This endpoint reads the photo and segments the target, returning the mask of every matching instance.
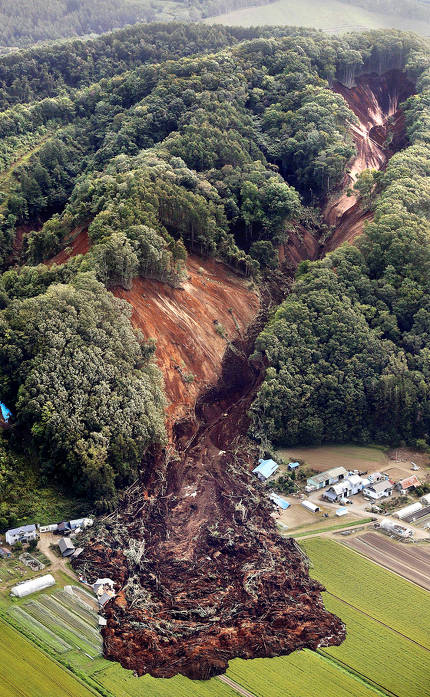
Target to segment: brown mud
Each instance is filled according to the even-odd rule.
[[[168,415],[170,442],[165,451],[153,453],[144,460],[140,479],[125,493],[117,510],[96,523],[81,543],[85,550],[73,564],[90,583],[99,575],[113,578],[118,595],[102,609],[108,624],[102,629],[105,656],[140,674],[167,677],[180,673],[194,679],[204,679],[225,672],[229,659],[265,657],[287,654],[298,649],[340,644],[345,636],[345,625],[322,606],[321,585],[309,577],[306,557],[292,539],[282,538],[277,532],[266,488],[250,473],[258,455],[256,446],[247,439],[248,411],[264,377],[265,367],[252,359],[253,345],[271,310],[286,293],[285,284],[299,260],[318,258],[322,249],[309,232],[297,228],[280,250],[280,260],[285,271],[282,283],[275,277],[261,289],[260,313],[256,297],[236,280],[221,278],[223,266],[190,259],[188,287],[179,292],[152,281],[136,281],[131,291],[116,291],[134,305],[133,323],[158,340],[157,356],[171,401]],[[404,137],[403,115],[398,111],[399,102],[410,93],[411,85],[394,71],[381,78],[364,75],[350,91],[338,84],[333,87],[345,97],[361,121],[352,134],[359,148],[341,192],[325,206],[326,221],[337,228],[326,247],[326,252],[361,233],[367,215],[355,199],[344,195],[354,176],[367,167],[383,168],[395,148],[400,148]],[[196,375],[196,384],[185,384],[178,366]],[[215,318],[227,328],[228,343],[220,330],[212,332]],[[215,293],[217,284],[226,289],[227,296]],[[384,145],[391,131],[389,148]]]

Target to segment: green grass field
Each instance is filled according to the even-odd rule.
[[[430,605],[428,592],[420,588],[372,562],[362,557],[357,553],[336,542],[326,539],[316,538],[302,542],[303,546],[310,557],[313,565],[310,574],[324,584],[329,592],[339,597],[383,623],[430,649]]]
[[[0,619],[0,697],[94,697],[95,693],[90,690],[16,631]]]
[[[395,28],[405,31],[413,31],[426,35],[430,35],[430,17],[428,22],[376,12],[371,12],[359,7],[343,3],[338,0],[302,0],[298,2],[294,0],[280,0],[265,6],[245,8],[204,20],[209,24],[215,23],[219,24],[240,26],[275,25],[287,25],[311,27],[334,33],[367,29]]]

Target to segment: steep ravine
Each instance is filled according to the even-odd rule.
[[[185,405],[183,379],[175,364],[189,365],[195,347],[174,341],[176,316],[182,342],[196,330],[200,322],[185,306],[194,295],[193,288],[175,298],[162,288],[134,287],[130,293],[117,292],[134,304],[134,322],[143,328],[152,315],[152,328],[160,343],[158,358],[172,397],[171,411],[175,417],[168,449],[150,454],[142,464],[141,480],[125,493],[119,508],[86,533],[85,550],[74,563],[89,582],[102,575],[114,579],[118,595],[103,608],[108,624],[102,629],[105,655],[140,674],[148,673],[161,678],[181,673],[193,679],[205,679],[225,671],[229,660],[237,656],[248,658],[286,654],[299,648],[338,644],[346,637],[342,622],[323,608],[320,585],[309,577],[306,559],[293,540],[280,537],[276,530],[265,488],[249,473],[258,451],[247,439],[247,411],[264,376],[264,366],[250,360],[256,336],[264,324],[271,308],[282,296],[275,279],[261,289],[260,312],[256,303],[248,316],[242,313],[238,330],[240,292],[233,284],[216,310],[211,307],[211,291],[205,296],[197,317],[207,314],[208,324],[200,339],[211,345],[213,313],[221,314],[225,304],[234,309],[227,335],[228,346],[223,358],[209,345],[203,347],[197,361],[212,361],[212,379],[202,380],[207,387],[193,403]],[[351,90],[335,84],[359,117],[361,126],[353,131],[359,152],[351,167],[351,177],[367,166],[384,167],[393,149],[401,146],[403,135],[399,102],[411,92],[411,83],[393,72],[379,78],[364,75]],[[360,233],[366,218],[356,201],[344,195],[352,179],[346,176],[342,191],[325,208],[326,221],[336,226],[325,252]],[[281,260],[293,268],[301,259],[314,258],[322,251],[307,231],[297,232],[281,250]],[[190,268],[189,283],[197,289],[197,302],[206,289],[198,287],[198,270]],[[382,146],[389,128],[394,130],[390,150]],[[176,410],[174,398],[179,384],[178,400],[185,406]],[[164,337],[168,324],[170,339]],[[200,366],[199,375],[208,368]]]

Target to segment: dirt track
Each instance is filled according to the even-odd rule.
[[[430,591],[430,547],[407,546],[402,543],[397,543],[392,541],[381,534],[371,532],[345,541],[347,545],[374,561],[408,579]]]

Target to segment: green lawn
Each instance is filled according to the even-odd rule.
[[[313,564],[311,575],[321,581],[330,593],[341,598],[366,613],[426,647],[430,649],[430,605],[428,592],[403,579],[338,543],[328,539],[314,538],[302,543]]]
[[[91,691],[68,672],[43,653],[33,644],[0,619],[0,631],[1,635],[0,648],[0,697],[94,697],[95,693]]]
[[[405,31],[414,31],[426,35],[430,35],[430,22],[410,19],[396,15],[392,15],[369,11],[359,7],[343,3],[338,0],[288,0],[280,0],[265,6],[245,8],[204,20],[209,24],[215,23],[219,24],[239,26],[274,25],[287,25],[313,27],[330,32],[338,32],[371,29],[396,28]]]

